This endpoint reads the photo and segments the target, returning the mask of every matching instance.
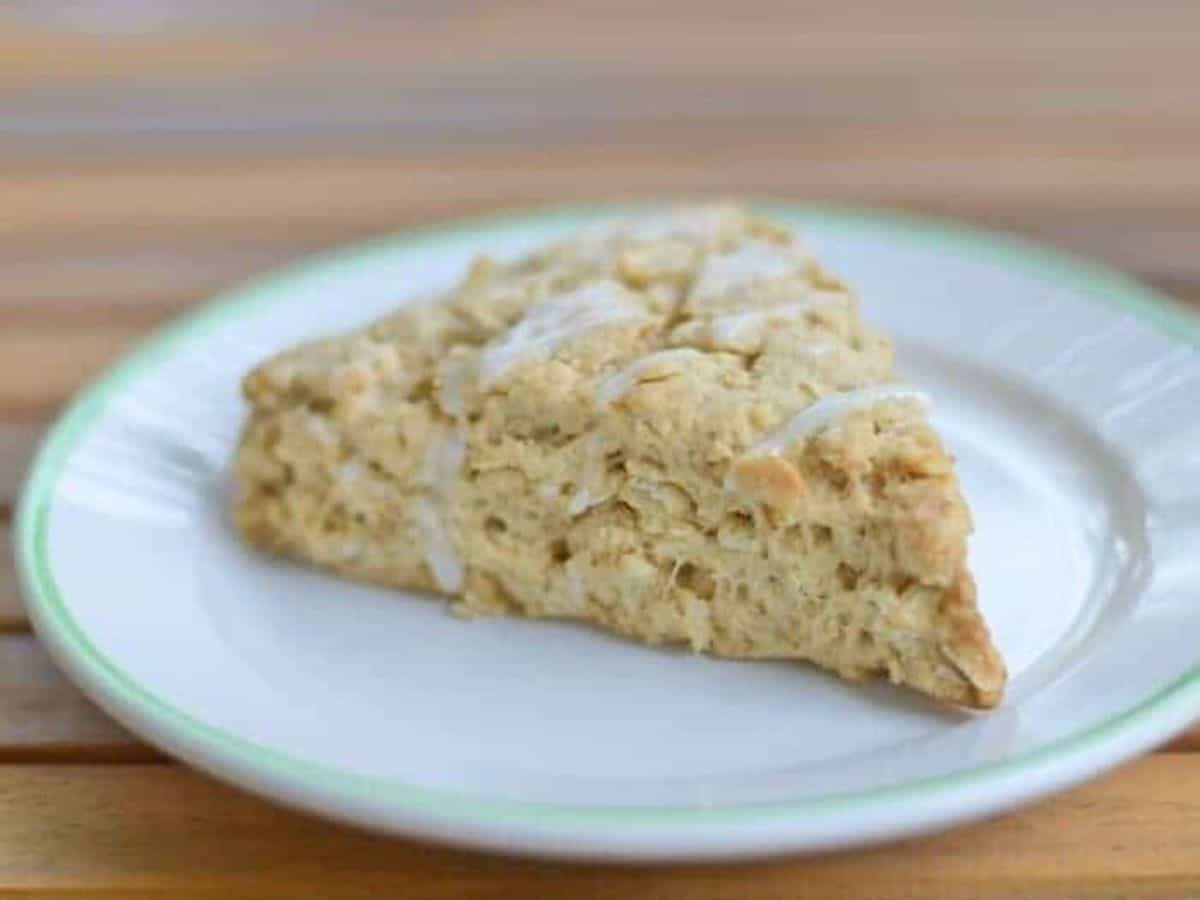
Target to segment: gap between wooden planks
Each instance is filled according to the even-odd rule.
[[[657,866],[596,866],[512,860],[377,837],[300,816],[219,785],[176,766],[0,766],[0,889],[39,891],[105,890],[121,898],[185,888],[190,896],[402,896],[406,898],[477,898],[534,896],[696,898],[866,898],[885,900],[926,896],[953,898],[1177,898],[1194,895],[1200,880],[1200,756],[1156,754],[1048,803],[989,822],[877,849],[760,863]]]

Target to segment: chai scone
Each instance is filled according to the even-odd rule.
[[[925,419],[926,398],[896,379],[889,342],[863,325],[854,296],[785,229],[734,206],[677,210],[580,235],[510,264],[479,258],[459,285],[431,305],[411,306],[354,334],[299,346],[261,364],[243,382],[250,413],[236,461],[236,526],[255,545],[353,577],[399,587],[441,591],[465,615],[510,614],[585,620],[650,643],[680,643],[724,657],[808,660],[855,681],[879,674],[950,703],[991,708],[1001,699],[1006,672],[979,612],[965,554],[970,521],[948,453]]]

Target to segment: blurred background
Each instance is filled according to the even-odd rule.
[[[745,195],[904,208],[1009,229],[1121,265],[1187,302],[1200,297],[1200,3],[1114,0],[908,0],[894,3],[730,2],[346,2],[251,0],[13,0],[0,6],[0,425],[0,455],[15,458],[71,390],[149,327],[251,274],[323,247],[433,220],[531,205],[595,199]]]

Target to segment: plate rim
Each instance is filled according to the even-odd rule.
[[[256,791],[324,815],[394,831],[501,849],[590,858],[677,858],[751,854],[857,844],[910,833],[1001,810],[1072,785],[1159,743],[1200,717],[1200,663],[1153,694],[1091,726],[1015,756],[942,775],[785,801],[717,806],[596,806],[503,799],[411,784],[402,780],[349,772],[264,746],[201,720],[156,695],[98,649],[71,614],[55,580],[47,546],[50,508],[64,464],[90,427],[127,385],[147,374],[179,346],[264,305],[286,301],[290,285],[335,268],[354,267],[381,255],[452,241],[474,241],[532,226],[584,224],[594,219],[646,209],[644,204],[586,203],[468,218],[394,233],[316,254],[266,273],[228,290],[149,336],[76,394],[46,433],[31,466],[17,506],[13,532],[19,578],[34,628],[54,659],[87,695],[122,723],[199,768]],[[1015,236],[937,218],[889,210],[765,201],[750,204],[756,209],[791,220],[816,217],[847,227],[886,228],[923,243],[987,257],[1080,287],[1087,298],[1121,307],[1175,339],[1200,348],[1200,324],[1155,290],[1114,269]],[[861,828],[830,837],[814,825],[862,815]],[[792,822],[790,837],[751,826],[738,836],[720,829]],[[915,798],[926,802],[922,812],[905,805]]]

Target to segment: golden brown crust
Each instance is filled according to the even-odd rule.
[[[952,588],[943,597],[940,609],[941,628],[943,635],[940,649],[944,656],[963,678],[962,694],[945,698],[965,705],[983,709],[993,708],[1001,702],[1007,676],[1006,667],[993,643],[988,629],[977,607],[975,582],[969,572],[963,569]]]
[[[780,509],[795,509],[802,503],[805,491],[803,478],[792,463],[777,456],[745,457],[734,463],[729,480],[732,487],[759,502]]]

